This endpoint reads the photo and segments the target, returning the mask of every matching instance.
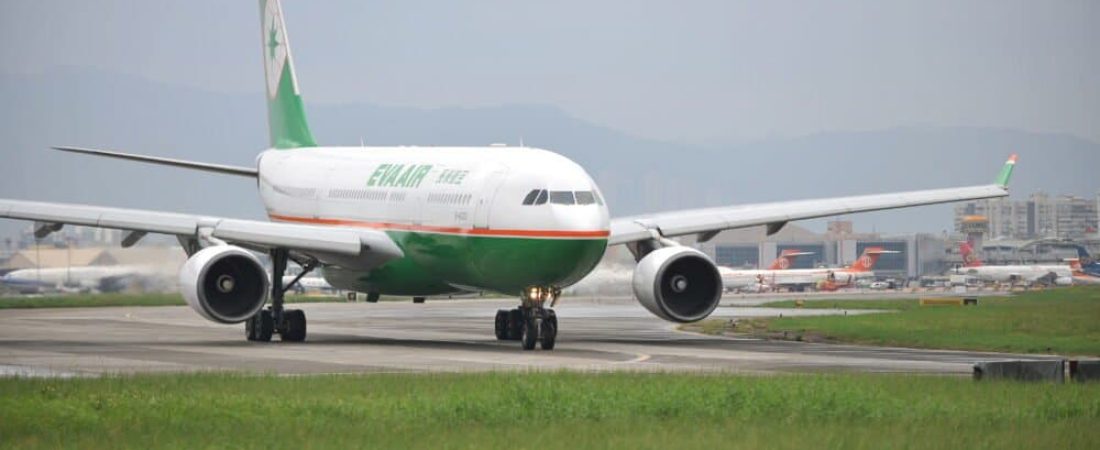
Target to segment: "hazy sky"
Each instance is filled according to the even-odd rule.
[[[536,103],[556,105],[578,117],[644,137],[695,142],[724,142],[837,130],[858,130],[910,125],[976,125],[1063,132],[1100,142],[1100,1],[759,1],[558,1],[398,2],[285,0],[284,6],[303,93],[312,101],[374,103],[425,107]],[[36,73],[60,66],[87,66],[222,92],[251,93],[262,89],[258,2],[247,0],[154,1],[150,0],[4,0],[0,5],[0,73]]]

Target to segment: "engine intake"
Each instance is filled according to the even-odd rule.
[[[677,322],[692,322],[700,320],[710,315],[719,304],[723,288],[723,283],[716,265],[701,251],[687,247],[665,247],[651,252],[639,261],[634,272],[632,285],[636,298],[646,309],[662,319]]]
[[[239,247],[224,245],[205,248],[196,253],[187,260],[180,272],[180,287],[182,295],[190,307],[206,319],[216,322],[229,324],[243,322],[256,314],[265,305],[270,283],[269,278],[263,265],[255,255]]]

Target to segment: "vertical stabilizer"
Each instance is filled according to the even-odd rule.
[[[768,268],[768,270],[786,270],[791,267],[795,259],[801,256],[812,255],[812,252],[802,252],[796,249],[784,249],[781,253],[771,264]]]
[[[266,77],[266,89],[270,143],[273,148],[285,149],[316,146],[315,142],[307,122],[293,66],[293,60],[282,10],[279,0],[260,0],[264,68]]]
[[[899,253],[896,251],[888,251],[880,247],[867,247],[859,258],[853,263],[849,269],[850,272],[870,272],[874,267],[882,254],[892,254]]]
[[[983,265],[982,261],[973,253],[973,245],[969,242],[960,242],[959,250],[962,258],[964,267],[979,267]]]

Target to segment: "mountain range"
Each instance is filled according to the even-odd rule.
[[[1020,153],[1021,160],[1012,187],[1015,196],[1022,197],[1039,190],[1093,197],[1100,191],[1100,144],[1076,136],[1007,129],[956,127],[902,127],[878,130],[825,132],[793,138],[767,139],[748,143],[700,145],[640,139],[628,133],[581,120],[556,107],[543,105],[504,105],[491,107],[422,109],[357,103],[339,104],[309,104],[308,82],[302,85],[308,116],[318,142],[326,145],[452,145],[523,144],[557,151],[585,166],[600,185],[614,215],[671,209],[989,183],[1009,153]],[[263,93],[230,94],[166,84],[84,68],[66,68],[35,75],[0,75],[0,134],[4,142],[0,167],[0,197],[148,208],[248,218],[264,217],[253,182],[245,179],[49,151],[49,145],[77,145],[236,165],[249,165],[267,143]],[[852,217],[860,230],[937,232],[951,227],[951,206],[935,206],[909,210],[872,213]],[[0,222],[0,234],[9,234],[17,225]]]

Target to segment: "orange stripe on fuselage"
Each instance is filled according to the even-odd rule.
[[[270,219],[278,221],[322,225],[360,227],[387,230],[407,231],[484,236],[514,237],[557,238],[607,238],[611,233],[607,230],[533,230],[511,229],[492,229],[428,226],[394,223],[360,221],[343,219],[298,217],[273,214],[269,214]]]

